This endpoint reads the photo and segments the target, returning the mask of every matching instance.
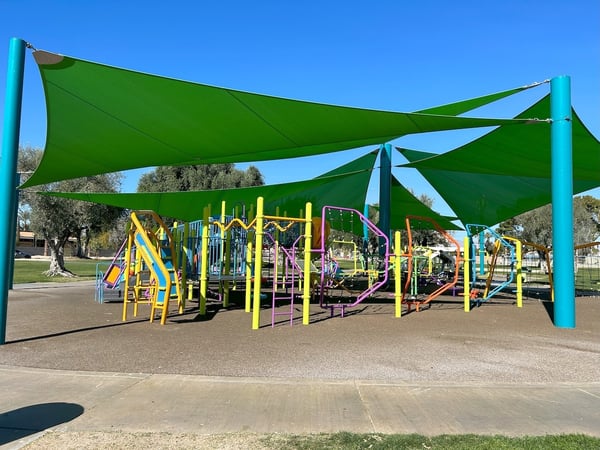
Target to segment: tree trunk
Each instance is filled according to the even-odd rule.
[[[90,249],[91,233],[89,229],[90,228],[86,229],[85,237],[83,240],[83,258],[90,258]]]
[[[76,246],[77,244],[76,251],[76,256],[79,258],[85,258],[85,251],[84,242],[82,238],[82,234],[83,232],[84,231],[80,230],[77,237],[77,241]]]
[[[77,276],[65,268],[64,261],[64,242],[57,240],[47,240],[50,251],[50,265],[49,270],[43,273],[49,277],[59,276],[68,277],[72,277]]]

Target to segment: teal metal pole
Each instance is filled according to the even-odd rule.
[[[380,178],[379,201],[379,229],[390,238],[391,196],[391,144],[380,145]],[[379,252],[380,256],[385,256],[384,238],[380,238],[379,244]]]
[[[13,215],[9,222],[12,226],[11,234],[16,238],[12,240],[11,247],[9,250],[9,255],[14,255],[16,247],[17,222],[18,218],[19,191],[17,188],[15,191],[15,202],[13,211]],[[14,266],[14,258],[9,258],[8,290],[13,290]],[[20,173],[16,173],[16,178],[15,189],[20,185]]]
[[[12,38],[9,45],[9,50],[4,121],[4,128],[0,166],[0,346],[6,343],[6,330],[8,295],[9,286],[8,277],[11,272],[9,265],[13,263],[14,255],[15,226],[13,222],[16,199],[16,176],[21,113],[24,68],[26,44],[22,39]]]
[[[552,123],[551,127],[552,189],[553,257],[554,286],[555,290],[554,301],[554,326],[562,328],[575,328],[574,251],[573,222],[573,180],[572,157],[572,135],[570,77],[566,76],[561,76],[551,79],[551,113]]]
[[[365,222],[363,225],[363,239],[366,243],[368,240],[368,226]],[[367,202],[364,206],[363,211],[363,215],[367,218],[369,218],[369,206]]]
[[[366,223],[363,223],[363,241],[362,246],[363,244],[362,251],[365,258],[365,270],[369,270],[369,265],[368,260],[369,262],[368,253],[368,247],[369,241],[368,243],[369,236],[368,231],[368,227]],[[369,207],[368,203],[365,203],[363,213],[364,217],[369,218]]]
[[[484,240],[485,238],[485,234],[482,230],[479,234],[479,274],[484,276],[485,272],[485,244]]]

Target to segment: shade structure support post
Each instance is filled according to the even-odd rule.
[[[551,154],[552,166],[551,170],[552,202],[553,265],[555,293],[554,310],[554,326],[562,328],[575,328],[574,248],[573,225],[573,174],[572,151],[572,124],[570,76],[561,76],[551,79]]]
[[[24,70],[26,42],[18,38],[11,38],[9,45],[8,63],[2,145],[2,151],[0,161],[0,345],[5,344],[6,340],[7,308],[9,287],[11,283],[9,279],[13,272],[16,225],[15,209],[16,205],[16,178],[18,154]]]
[[[13,290],[14,270],[14,259],[12,259],[16,249],[17,231],[18,210],[19,202],[19,192],[18,187],[20,184],[21,174],[17,172],[16,175],[15,190],[15,201],[13,209],[13,215],[9,222],[12,224],[12,234],[16,238],[9,242],[10,246],[9,250],[9,261],[13,261],[8,266],[9,271],[7,281],[8,279],[8,290]]]
[[[367,255],[368,253],[369,236],[369,232],[367,224],[363,222],[363,234],[362,249],[363,255]],[[365,202],[363,215],[366,217],[369,218],[369,206],[367,202]],[[364,270],[367,271],[369,270],[369,258],[365,257],[364,260]]]
[[[391,144],[385,144],[380,146],[380,176],[379,199],[379,220],[378,227],[390,240],[391,194]],[[379,254],[381,257],[385,257],[385,240],[380,236],[379,243]]]

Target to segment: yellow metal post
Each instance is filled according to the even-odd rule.
[[[278,288],[278,278],[280,273],[279,269],[280,269],[278,262],[279,262],[279,250],[280,232],[278,228],[275,228],[274,234],[273,239],[274,237],[274,261],[272,262],[273,266],[273,292],[276,292]],[[280,213],[280,207],[276,205],[275,212],[276,217],[279,217]],[[283,263],[283,257],[282,260]]]
[[[134,271],[136,278],[134,289],[134,301],[133,316],[137,318],[138,310],[138,306],[140,299],[142,286],[144,283],[142,279],[142,270],[144,270],[144,265],[141,256],[141,252],[136,248],[135,255],[134,267]]]
[[[426,255],[428,259],[428,275],[431,275],[433,271],[433,254],[434,252],[430,249],[429,249],[426,254]]]
[[[253,245],[249,238],[249,242],[247,243],[246,264],[246,279],[245,302],[245,312],[251,312],[252,276],[252,257]]]
[[[221,208],[221,217],[220,221],[223,226],[221,229],[221,250],[220,254],[221,258],[221,265],[220,272],[227,277],[230,272],[230,237],[230,233],[225,231],[226,219],[226,201],[222,201]],[[222,295],[223,307],[228,307],[229,299],[229,281],[225,280],[222,284]]]
[[[401,256],[402,252],[401,247],[401,235],[400,231],[396,231],[394,237],[394,268],[395,290],[395,317],[401,317],[402,309],[402,298],[401,275]]]
[[[517,280],[516,284],[517,288],[517,307],[522,308],[522,295],[523,291],[522,280],[522,244],[520,240],[515,240],[516,244],[516,257],[517,261],[516,266],[516,272]]]
[[[464,261],[463,268],[464,290],[464,311],[469,313],[470,309],[470,255],[469,238],[465,236],[464,241]]]
[[[183,313],[187,299],[191,300],[192,296],[192,286],[187,284],[187,273],[188,253],[188,249],[187,244],[189,240],[189,222],[185,222],[183,228],[183,241],[181,247],[181,252],[179,260],[180,262],[181,272],[180,283],[182,295],[182,301],[180,304],[179,313]],[[188,290],[188,294],[186,297],[186,286],[190,287]]]
[[[128,240],[125,255],[125,276],[124,301],[122,317],[123,322],[127,320],[127,310],[129,298],[130,282],[131,259],[132,253],[132,243],[133,241],[131,231],[128,231]],[[137,300],[134,291],[134,301]]]
[[[310,309],[311,287],[311,260],[312,238],[312,203],[308,202],[306,205],[306,213],[304,251],[304,274],[303,297],[303,325],[308,325],[310,320]]]
[[[259,329],[260,323],[260,303],[261,289],[262,267],[262,256],[264,216],[263,205],[264,200],[263,197],[258,197],[257,201],[255,247],[256,256],[255,261],[253,299],[252,324],[253,330]]]
[[[207,299],[206,299],[208,280],[208,268],[209,226],[208,221],[203,223],[202,234],[201,261],[199,296],[199,315],[206,315],[206,307]]]

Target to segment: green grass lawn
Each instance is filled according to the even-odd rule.
[[[419,450],[429,449],[434,450],[533,450],[559,450],[600,449],[600,439],[579,434],[550,436],[518,437],[467,435],[447,435],[428,437],[416,434],[401,435],[395,434],[390,435],[382,434],[358,434],[342,432],[342,433],[311,435],[271,435],[262,441],[268,448],[307,450],[353,449],[392,450],[404,449]]]
[[[65,267],[77,276],[72,278],[59,276],[53,277],[48,277],[42,273],[49,269],[49,260],[21,259],[15,260],[13,284],[43,282],[67,282],[87,280],[95,280],[96,268],[100,262],[102,270],[108,266],[109,261],[105,261],[78,259],[65,259]]]

